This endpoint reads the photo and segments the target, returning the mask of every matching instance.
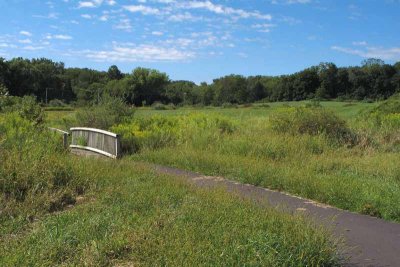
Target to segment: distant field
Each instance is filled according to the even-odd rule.
[[[215,107],[210,107],[198,108],[194,107],[186,108],[181,108],[174,110],[156,110],[149,108],[139,108],[136,112],[136,116],[141,117],[146,117],[158,114],[167,115],[180,115],[187,114],[191,112],[199,112],[207,114],[219,114],[240,119],[245,119],[250,118],[267,116],[274,112],[278,108],[285,106],[301,106],[311,102],[307,101],[299,101],[297,102],[278,102],[266,103],[267,107],[262,107],[262,104],[254,104],[250,107],[227,108]],[[319,103],[324,107],[328,108],[344,118],[351,118],[356,115],[361,111],[367,108],[378,105],[378,103],[349,102],[323,101]]]

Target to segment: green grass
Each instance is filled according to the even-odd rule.
[[[142,150],[131,158],[137,161],[143,161],[169,165],[210,175],[223,175],[231,179],[287,192],[345,209],[386,219],[400,222],[400,168],[398,164],[400,158],[398,133],[392,129],[388,132],[373,127],[369,119],[360,115],[381,103],[347,102],[328,101],[320,103],[325,109],[334,113],[346,122],[351,131],[355,132],[359,139],[357,145],[349,147],[345,144],[338,144],[322,136],[298,135],[291,133],[278,133],[271,128],[270,117],[286,106],[301,106],[310,102],[303,102],[268,103],[267,108],[254,103],[252,107],[226,108],[207,107],[203,108],[186,107],[174,110],[156,110],[149,108],[138,108],[135,114],[136,120],[146,120],[155,116],[166,118],[179,118],[192,114],[213,118],[229,118],[237,127],[233,134],[221,135],[214,129],[203,129],[184,127],[180,134],[180,140],[172,142],[166,136],[177,131],[172,128],[166,132],[160,132],[155,141],[145,142]],[[149,131],[160,131],[156,128]],[[146,132],[142,132],[146,139]]]
[[[202,190],[189,184],[181,178],[156,174],[147,164],[133,162],[129,159],[113,160],[87,159],[74,156],[64,151],[56,135],[20,116],[16,113],[11,113],[0,118],[0,266],[156,266],[160,265],[209,266],[243,265],[266,266],[336,266],[340,263],[337,253],[338,243],[327,230],[317,227],[300,214],[287,214],[268,207],[267,203],[255,203],[226,192],[223,188]]]
[[[268,116],[274,112],[279,108],[283,106],[302,106],[310,101],[299,101],[297,102],[277,102],[267,103],[268,107],[261,107],[260,104],[254,104],[250,107],[229,108],[211,107],[198,108],[194,107],[186,107],[173,110],[156,110],[149,108],[137,108],[135,115],[137,117],[150,117],[159,114],[164,116],[184,115],[189,113],[198,112],[206,114],[217,114],[240,119],[249,119]],[[363,110],[377,105],[377,103],[349,102],[324,101],[320,104],[326,108],[335,112],[340,116],[344,118],[352,118]]]
[[[155,174],[143,164],[135,164],[128,160],[114,161],[82,160],[81,164],[85,166],[85,173],[98,187],[83,197],[79,204],[64,211],[37,218],[33,223],[27,223],[22,230],[5,232],[0,236],[0,266],[82,266],[136,265],[153,266],[158,265],[213,266],[242,265],[277,266],[337,266],[336,246],[328,232],[316,227],[299,215],[286,215],[264,206],[257,205],[226,193],[221,189],[206,191],[194,188],[176,177],[160,176]]]
[[[400,157],[398,143],[395,132],[391,137],[394,141],[389,142],[385,134],[367,127],[365,121],[361,120],[359,114],[368,108],[375,107],[376,103],[357,103],[323,102],[323,106],[345,120],[351,129],[359,135],[359,143],[353,147],[333,143],[323,136],[295,135],[288,133],[277,133],[271,129],[269,117],[277,112],[279,107],[288,103],[272,103],[269,108],[208,109],[196,110],[188,109],[168,111],[138,110],[136,116],[140,118],[150,117],[156,114],[167,117],[173,117],[191,113],[228,117],[238,125],[238,129],[231,135],[217,136],[209,131],[198,132],[195,136],[181,143],[156,149],[145,149],[133,156],[134,160],[152,162],[195,171],[209,175],[222,175],[234,180],[288,192],[348,210],[380,217],[389,220],[400,221],[400,168],[398,164]],[[291,106],[303,104],[294,101]]]

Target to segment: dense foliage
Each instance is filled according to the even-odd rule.
[[[48,103],[52,100],[57,99],[67,102],[73,102],[79,105],[85,105],[100,102],[102,97],[106,95],[122,98],[128,103],[136,106],[151,105],[155,102],[178,105],[221,105],[225,103],[237,104],[250,103],[261,101],[285,101],[311,99],[336,99],[374,100],[387,98],[400,90],[400,62],[393,65],[387,64],[380,60],[372,59],[363,61],[361,66],[338,68],[334,63],[323,63],[293,74],[273,77],[269,76],[256,76],[246,77],[239,75],[230,75],[215,79],[211,84],[203,83],[197,85],[189,81],[171,81],[167,74],[151,69],[137,68],[128,74],[124,74],[114,65],[109,68],[107,72],[93,70],[85,68],[65,68],[64,64],[43,58],[30,60],[21,58],[7,60],[0,58],[0,93],[7,90],[9,94],[14,96],[35,95],[40,102]]]

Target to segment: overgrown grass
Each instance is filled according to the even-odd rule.
[[[118,163],[112,162],[103,162],[99,166],[98,161],[84,160],[87,173],[95,176],[100,186],[98,191],[86,196],[84,203],[66,211],[46,217],[31,225],[31,229],[22,233],[4,234],[0,247],[0,265],[5,266],[25,265],[36,266],[75,265],[102,266],[113,265],[192,265],[218,266],[235,265],[294,266],[333,266],[337,265],[336,248],[329,234],[321,229],[317,228],[299,216],[281,214],[274,210],[247,202],[218,190],[208,192],[196,189],[175,178],[164,176],[158,176],[142,165],[124,161]]]
[[[197,189],[176,177],[156,175],[148,166],[125,159],[118,161],[78,158],[64,152],[55,135],[15,113],[10,113],[0,117],[0,266],[89,266],[142,265],[146,266],[165,265],[207,266],[246,265],[277,266],[335,266],[339,264],[336,242],[327,231],[317,227],[300,215],[284,214],[259,203],[253,203],[227,193],[224,189],[206,190]]]
[[[348,102],[321,102],[322,112],[318,113],[319,108],[306,109],[308,102],[269,103],[267,108],[254,103],[253,107],[223,108],[206,107],[199,109],[189,107],[162,111],[145,108],[138,109],[135,115],[135,121],[112,128],[121,133],[131,141],[124,144],[141,144],[130,152],[141,152],[134,156],[135,160],[148,161],[193,170],[207,174],[224,175],[232,179],[285,191],[342,208],[391,220],[400,221],[400,170],[398,166],[400,147],[398,100],[395,96],[388,101],[380,103]],[[213,127],[195,130],[190,119],[193,114],[198,117],[207,117],[226,120],[235,125],[234,131],[229,134],[221,134]],[[275,131],[270,119],[280,113],[280,110],[306,110],[305,114],[292,116],[291,119],[298,117],[295,124],[289,122],[287,131]],[[170,121],[183,121],[183,127],[177,124],[154,131],[155,121]],[[298,125],[317,126],[315,131],[300,133]],[[155,146],[146,136],[161,137],[163,145]],[[350,137],[351,142],[340,142],[341,137]],[[178,143],[172,133],[181,132]],[[146,132],[144,136],[136,135],[133,127],[141,133]],[[337,126],[339,126],[341,135],[335,137]],[[290,112],[281,114],[291,117]],[[333,135],[326,134],[328,129]],[[142,125],[137,128],[139,121]]]
[[[196,111],[197,113],[210,114],[220,113],[221,118],[230,117],[237,126],[236,130],[229,135],[211,136],[209,130],[195,132],[187,142],[157,149],[146,149],[132,158],[136,160],[148,161],[192,170],[211,175],[223,175],[244,182],[285,191],[345,209],[383,218],[389,220],[400,221],[400,169],[398,163],[400,159],[399,148],[399,128],[372,129],[369,118],[362,115],[367,104],[359,103],[349,106],[345,103],[331,103],[325,108],[299,108],[301,112],[297,113],[298,108],[286,108],[296,113],[286,112],[278,119],[289,118],[285,125],[286,131],[276,125],[276,120],[269,118],[276,116],[281,108],[255,109],[251,108],[247,111],[240,109],[232,110],[228,113],[224,110],[212,110]],[[342,109],[351,109],[350,115],[358,109],[357,116],[347,116]],[[397,123],[398,113],[391,113],[393,124]],[[331,114],[334,109],[338,110],[337,115]],[[182,111],[172,113],[179,117]],[[164,112],[165,116],[171,116],[171,112]],[[368,104],[371,108],[377,104]],[[348,140],[350,136],[350,147]]]

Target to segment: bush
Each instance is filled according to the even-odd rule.
[[[345,121],[339,118],[332,113],[322,108],[293,107],[291,108],[284,108],[280,110],[275,114],[270,117],[272,129],[280,133],[301,134],[318,135],[322,134],[326,136],[330,139],[342,143],[347,143],[354,144],[356,141],[356,137],[346,125]]]
[[[78,111],[76,115],[77,122],[79,126],[91,127],[95,128],[104,129],[109,129],[113,125],[121,123],[127,120],[133,116],[133,109],[126,105],[124,101],[120,99],[116,98],[105,98],[100,104],[87,108]]]
[[[235,126],[233,122],[226,118],[218,116],[210,116],[194,114],[175,117],[155,116],[148,118],[142,118],[131,121],[133,122],[116,125],[111,128],[112,131],[121,135],[122,152],[127,153],[134,153],[144,148],[151,149],[157,149],[162,147],[185,143],[190,139],[194,139],[199,135],[209,134],[215,137],[224,134],[230,134],[234,132]]]
[[[221,107],[224,108],[238,108],[238,105],[237,104],[233,104],[229,102],[226,102],[222,104]]]
[[[261,108],[270,108],[270,105],[266,103],[259,103],[261,104],[257,104],[256,107]]]
[[[321,105],[319,100],[317,99],[312,99],[312,100],[306,103],[305,107],[311,108],[315,108],[322,107],[322,105]]]
[[[33,125],[30,121],[20,116],[18,113],[14,112],[5,115],[0,121],[0,192],[2,200],[0,207],[0,221],[5,217],[13,217],[22,214],[29,216],[34,216],[39,213],[43,213],[62,209],[67,205],[73,203],[75,196],[84,192],[88,186],[86,181],[75,168],[75,164],[68,158],[67,153],[63,147],[58,134],[46,130]]]
[[[25,96],[21,98],[19,97],[4,96],[0,98],[0,111],[12,113],[13,112],[17,112],[21,117],[26,119],[35,125],[39,125],[43,123],[45,118],[45,114],[43,109],[41,107],[37,102],[35,97],[31,96]]]
[[[400,95],[397,95],[385,101],[376,107],[366,112],[363,119],[370,120],[372,121],[374,127],[379,128],[387,128],[398,129],[399,122],[400,106]]]
[[[48,106],[51,107],[65,107],[66,105],[66,103],[62,100],[57,99],[53,99],[49,101]]]
[[[155,110],[166,110],[168,109],[166,105],[165,105],[160,102],[155,102],[152,104],[152,108]]]

